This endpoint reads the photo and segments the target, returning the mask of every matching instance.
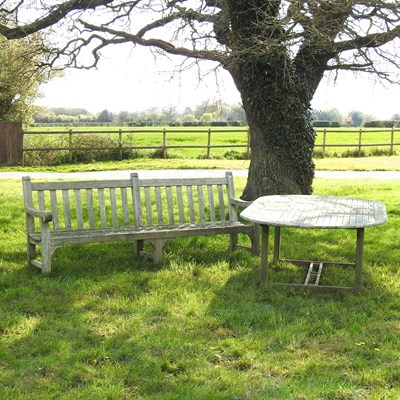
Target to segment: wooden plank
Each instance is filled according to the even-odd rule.
[[[312,261],[309,266],[308,272],[306,276],[306,278],[304,282],[304,285],[308,285],[312,274],[313,272],[313,268],[314,264]]]
[[[96,225],[95,223],[94,210],[93,193],[93,189],[88,188],[87,190],[86,188],[87,207],[88,211],[89,225],[90,229],[95,229]]]
[[[190,186],[203,185],[212,184],[210,185],[226,184],[226,177],[202,177],[200,178],[178,178],[160,179],[156,178],[144,179],[139,179],[139,183],[142,188],[147,186],[151,187],[180,186]]]
[[[187,195],[188,203],[190,218],[190,222],[193,223],[195,222],[195,218],[194,205],[193,192],[192,187],[193,186],[189,185],[187,187]]]
[[[77,225],[78,229],[83,229],[84,226],[83,221],[82,203],[81,198],[81,192],[79,189],[75,189],[74,191],[75,203],[76,211]]]
[[[172,193],[171,186],[167,186],[166,188],[166,192],[168,211],[168,220],[170,225],[173,225],[174,223],[174,215],[173,202],[173,198]]]
[[[58,205],[57,193],[55,190],[51,190],[50,193],[51,207],[51,211],[53,215],[53,229],[57,231],[59,228],[59,224]]]
[[[90,181],[65,181],[43,182],[32,182],[32,190],[60,190],[67,189],[65,190],[74,189],[80,189],[119,188],[124,187],[128,188],[131,187],[132,183],[130,180],[94,180]]]
[[[136,173],[132,173],[131,175],[132,187],[132,198],[134,210],[134,226],[137,227],[142,227],[143,225],[143,220],[141,204],[141,192],[139,182],[138,174]]]
[[[122,187],[121,190],[121,202],[123,214],[123,218],[124,226],[128,226],[130,222],[129,220],[129,216],[128,201],[127,191],[125,187]]]
[[[199,213],[200,217],[200,221],[204,223],[205,221],[205,209],[204,198],[203,187],[202,185],[198,185],[197,187],[198,197]]]
[[[323,268],[323,263],[321,262],[320,261],[319,266],[316,279],[315,281],[315,285],[319,285],[320,280]]]
[[[65,189],[63,189],[62,192],[63,201],[64,221],[65,225],[65,229],[71,229],[71,219],[70,208],[69,191]]]
[[[100,219],[102,229],[107,227],[106,206],[105,201],[104,190],[103,188],[99,188],[98,191],[99,208],[100,214]]]
[[[220,220],[222,221],[226,221],[225,208],[224,194],[223,187],[222,185],[217,185],[218,195],[218,201],[220,212]]]
[[[152,208],[152,203],[151,192],[150,187],[145,187],[144,190],[145,196],[146,214],[147,220],[147,224],[148,226],[152,226],[153,225]]]
[[[214,195],[213,186],[211,185],[207,185],[208,197],[208,201],[210,212],[210,220],[212,221],[216,221],[215,207],[214,200]]]
[[[46,209],[45,206],[44,191],[39,191],[37,192],[38,198],[38,206],[40,210],[44,210]]]
[[[117,207],[117,203],[115,189],[113,188],[111,188],[109,189],[110,193],[110,199],[112,218],[112,226],[115,228],[119,227],[118,214]]]
[[[163,213],[163,208],[161,191],[160,186],[156,186],[155,188],[156,200],[157,215],[158,219],[158,224],[164,224]]]
[[[176,187],[177,199],[179,215],[179,221],[181,224],[185,223],[185,218],[184,205],[183,196],[182,185],[181,187],[180,185]]]

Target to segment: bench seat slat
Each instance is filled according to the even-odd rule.
[[[72,244],[100,242],[126,240],[151,239],[156,239],[179,237],[186,237],[202,235],[210,235],[236,232],[239,233],[250,233],[253,226],[240,223],[214,224],[209,224],[193,224],[175,225],[171,226],[167,225],[160,227],[155,226],[151,227],[145,227],[140,229],[132,228],[124,228],[114,229],[112,228],[87,230],[61,231],[53,232],[52,240],[56,246]],[[40,233],[29,234],[32,241],[39,244],[41,238]]]

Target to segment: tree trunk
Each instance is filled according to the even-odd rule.
[[[310,112],[310,102],[313,92],[313,88],[308,88],[304,82],[297,84],[294,77],[289,72],[285,74],[286,63],[287,59],[280,54],[274,59],[269,58],[267,62],[263,59],[249,61],[237,63],[231,73],[240,92],[250,131],[250,137],[251,159],[247,184],[242,195],[243,200],[253,200],[260,196],[278,194],[311,194],[314,174],[314,164],[312,160],[312,153],[315,140],[315,133],[311,123]]]

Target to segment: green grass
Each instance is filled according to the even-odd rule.
[[[21,183],[16,181],[0,181],[1,228],[0,235],[0,399],[7,399],[270,399],[400,399],[400,367],[398,350],[400,345],[400,280],[399,269],[400,249],[397,238],[400,222],[398,182],[365,180],[332,182],[324,179],[316,179],[315,193],[361,197],[383,201],[386,205],[390,223],[366,230],[363,290],[360,295],[344,293],[327,293],[272,287],[258,288],[259,258],[242,251],[227,252],[228,238],[224,236],[173,240],[166,244],[163,262],[158,265],[134,257],[132,243],[80,245],[56,250],[53,260],[53,272],[46,277],[26,265]],[[341,258],[351,262],[354,250],[354,232],[289,230],[283,232],[282,256],[323,256],[328,260]],[[347,279],[346,273],[338,269],[328,279]],[[235,179],[238,192],[244,187],[245,179]],[[278,275],[276,266],[271,272]]]
[[[249,166],[249,161],[245,160],[222,160],[214,159],[210,160],[202,159],[154,159],[143,158],[139,159],[107,162],[101,162],[78,164],[67,164],[56,166],[22,167],[18,166],[14,167],[0,167],[0,171],[28,171],[71,172],[114,170],[167,169],[171,168],[178,169],[247,169]],[[400,156],[382,156],[380,157],[346,158],[332,158],[318,159],[314,160],[316,165],[316,170],[336,170],[383,171],[400,170]]]

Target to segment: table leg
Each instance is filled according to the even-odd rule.
[[[364,228],[358,228],[357,231],[356,253],[355,270],[355,284],[354,291],[355,293],[359,293],[361,289],[362,283],[362,272],[363,256],[364,234]]]
[[[281,236],[281,228],[277,226],[275,226],[274,241],[274,253],[273,262],[275,263],[279,261],[280,259],[280,254]]]
[[[260,285],[263,286],[265,285],[267,281],[268,265],[268,248],[269,230],[269,226],[267,225],[261,225],[261,259],[260,280]]]

